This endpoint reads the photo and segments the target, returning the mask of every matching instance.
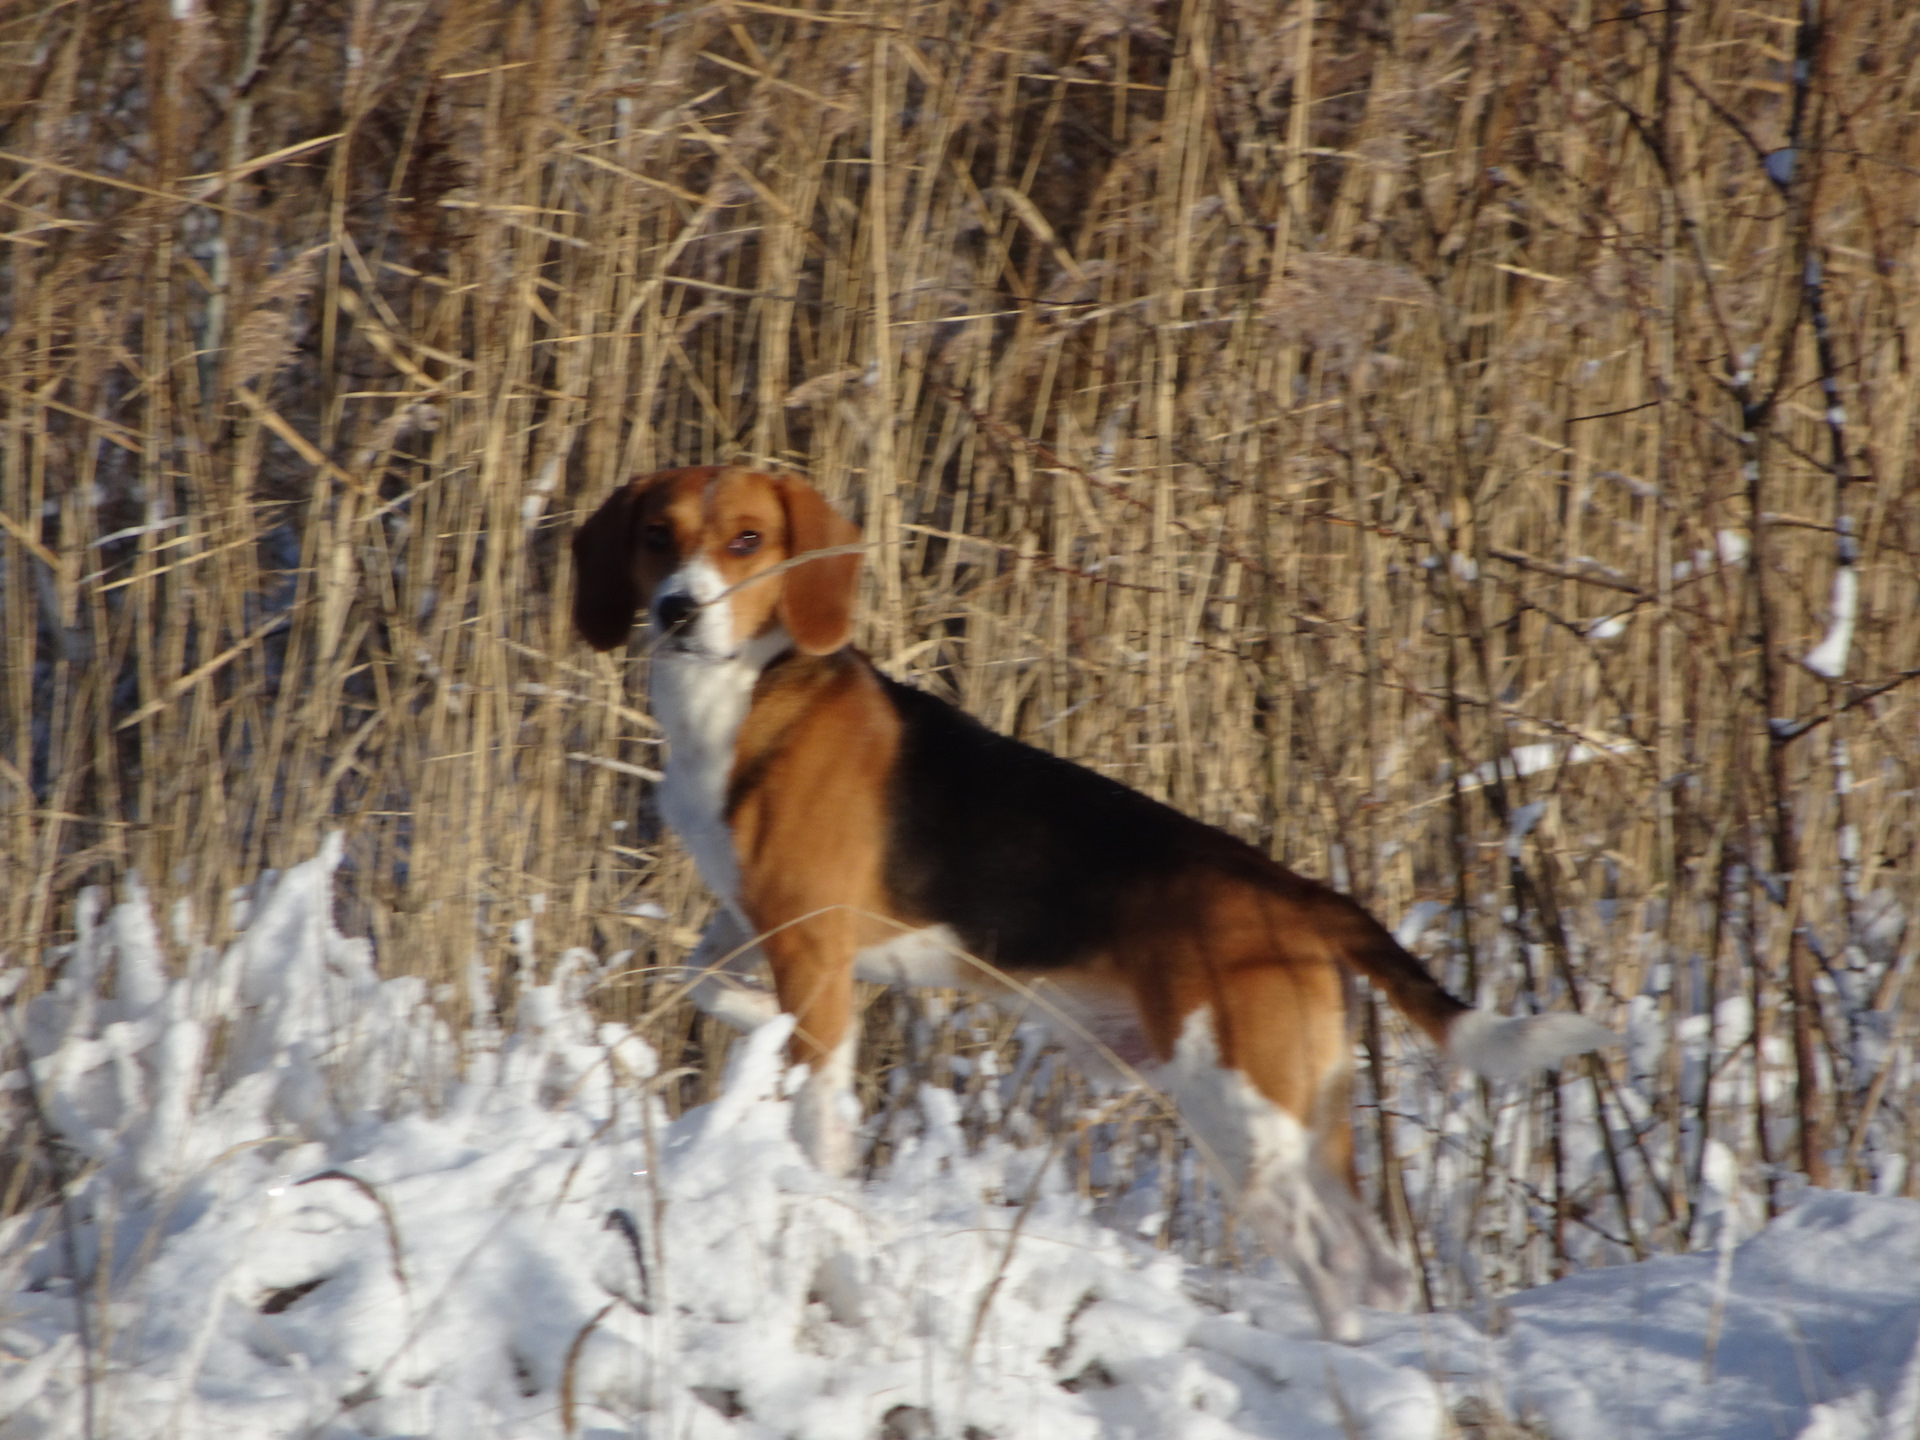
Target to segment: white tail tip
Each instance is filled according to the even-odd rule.
[[[1492,1080],[1514,1079],[1556,1065],[1567,1057],[1617,1043],[1621,1037],[1606,1027],[1577,1014],[1557,1013],[1526,1017],[1503,1017],[1476,1010],[1459,1015],[1449,1027],[1446,1054],[1455,1062]]]

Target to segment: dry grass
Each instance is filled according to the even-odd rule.
[[[1731,995],[1759,1002],[1735,1050],[1785,1078],[1772,1105],[1691,1079],[1671,1039],[1631,1136],[1612,1071],[1532,1095],[1541,1122],[1498,1161],[1533,1190],[1515,1232],[1552,1266],[1595,1206],[1637,1246],[1688,1243],[1707,1132],[1761,1173],[1903,1184],[1892,1157],[1920,1149],[1912,1048],[1920,869],[1920,435],[1913,370],[1920,321],[1920,13],[1897,0],[1861,0],[1816,32],[1789,0],[1720,0],[1644,13],[1573,0],[1349,5],[1035,0],[857,5],[182,0],[41,7],[0,20],[1,408],[0,952],[30,999],[82,885],[138,876],[218,931],[232,889],[347,829],[346,924],[372,931],[385,968],[429,975],[457,1012],[475,968],[511,995],[514,922],[531,920],[539,953],[634,951],[609,1007],[640,1013],[650,966],[681,958],[706,901],[651,811],[642,657],[602,662],[568,637],[566,533],[622,477],[660,465],[740,459],[807,472],[863,523],[871,548],[863,641],[885,668],[948,694],[993,725],[1130,782],[1349,887],[1392,921],[1423,900],[1441,907],[1424,950],[1465,990],[1564,994],[1617,1020],[1632,997],[1662,1034]],[[1572,1195],[1556,1120],[1588,1088],[1615,1108],[1614,1194]],[[1843,673],[1811,673],[1844,554],[1861,598]],[[711,1075],[713,1038],[678,1010],[654,1030]],[[1383,1087],[1400,1085],[1398,1020],[1368,1014]]]

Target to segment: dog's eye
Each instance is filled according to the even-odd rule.
[[[760,548],[762,541],[761,533],[745,529],[728,542],[726,547],[729,553],[738,557],[750,556]]]
[[[674,547],[674,532],[670,525],[656,522],[645,527],[642,532],[642,543],[647,549],[658,552],[671,551]]]

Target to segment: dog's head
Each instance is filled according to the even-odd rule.
[[[850,637],[860,556],[848,550],[789,565],[808,553],[858,544],[860,532],[810,486],[796,478],[710,465],[665,471],[635,479],[615,492],[575,533],[572,543],[576,566],[573,614],[576,630],[598,650],[619,646],[643,605],[666,645],[686,655],[722,660],[779,626],[808,654],[827,654],[844,646]]]

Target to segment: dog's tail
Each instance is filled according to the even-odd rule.
[[[1384,991],[1395,1007],[1430,1037],[1449,1059],[1489,1079],[1509,1079],[1554,1066],[1567,1057],[1619,1042],[1617,1033],[1579,1014],[1563,1012],[1521,1017],[1504,1017],[1473,1008],[1449,993],[1427,969],[1354,901],[1328,892],[1342,918],[1333,927],[1338,935],[1337,948],[1343,959]]]

